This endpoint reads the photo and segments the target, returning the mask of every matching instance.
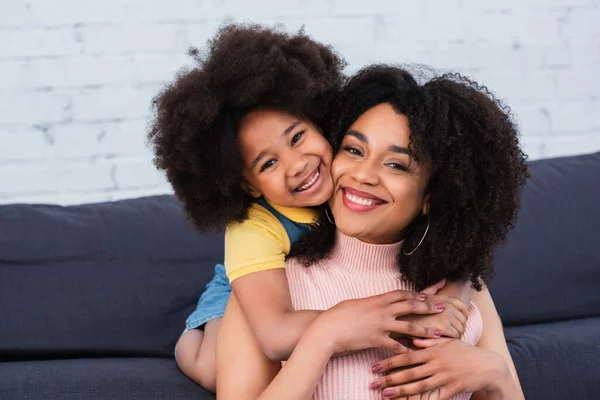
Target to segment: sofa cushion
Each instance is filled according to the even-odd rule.
[[[531,400],[562,399],[598,399],[598,371],[600,371],[600,318],[583,319],[504,329],[511,354],[516,366],[526,399]]]
[[[495,262],[496,276],[489,287],[505,325],[514,325],[547,322],[575,318],[600,316],[600,153],[534,161],[530,163],[531,178],[525,186],[522,196],[522,206],[514,230],[510,232],[506,245],[499,249]]]
[[[167,399],[180,400],[214,400],[214,395],[204,390],[186,377],[179,371],[173,359],[145,358],[115,358],[113,359],[78,359],[43,361],[11,362],[3,363],[0,369],[0,398],[26,400],[48,399],[77,400],[84,399],[137,400]]]
[[[221,234],[200,235],[183,215],[179,202],[173,196],[157,196],[116,202],[65,207],[50,205],[0,205],[0,359],[19,360],[59,357],[132,356],[172,356],[175,342],[183,330],[185,319],[194,308],[206,282],[212,277],[214,265],[223,259],[223,238]]]

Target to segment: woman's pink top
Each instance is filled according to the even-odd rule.
[[[338,231],[336,235],[336,243],[330,258],[310,267],[304,267],[293,260],[288,260],[286,269],[294,309],[325,310],[344,300],[355,299],[376,295],[398,289],[414,291],[414,286],[402,280],[397,264],[396,257],[400,249],[401,243],[386,245],[378,245],[368,244],[342,234]],[[372,348],[345,356],[332,358],[328,363],[317,389],[313,395],[313,399],[336,400],[340,399],[349,400],[381,399],[381,391],[369,389],[369,384],[381,374],[372,373],[371,368],[375,363],[393,355],[390,351],[380,348]],[[482,319],[477,308],[471,302],[466,330],[460,339],[474,346],[482,334]],[[465,400],[470,398],[472,394],[462,394],[451,398],[455,400]]]

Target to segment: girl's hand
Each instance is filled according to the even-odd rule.
[[[428,301],[435,303],[442,303],[446,305],[444,311],[435,315],[410,315],[402,318],[408,322],[412,322],[427,328],[436,329],[444,332],[443,336],[454,338],[460,338],[465,331],[468,314],[468,307],[458,299],[443,295],[428,295]]]
[[[496,390],[498,385],[503,379],[510,378],[510,372],[503,357],[495,352],[471,346],[459,340],[444,338],[427,340],[417,339],[413,340],[414,345],[425,349],[397,355],[382,361],[373,366],[373,372],[389,372],[388,374],[374,381],[371,386],[381,388],[383,398],[404,398],[437,389],[439,400],[446,400],[459,393],[472,392],[483,390]],[[401,371],[393,371],[403,367]]]
[[[426,328],[412,322],[397,320],[397,317],[412,314],[436,314],[442,312],[445,306],[441,304],[436,304],[426,301],[427,294],[398,290],[383,294],[361,299],[343,301],[320,315],[313,322],[318,325],[323,334],[323,340],[330,340],[333,353],[341,353],[375,347],[381,347],[386,348],[396,353],[401,353],[407,351],[406,347],[390,337],[390,333],[398,333],[415,337],[430,338],[439,338],[443,332],[430,328]]]

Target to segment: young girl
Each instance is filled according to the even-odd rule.
[[[283,360],[289,356],[305,329],[321,311],[293,310],[285,272],[285,259],[293,244],[309,231],[317,216],[314,207],[324,204],[333,192],[330,170],[332,158],[331,146],[322,134],[332,100],[339,92],[344,79],[342,72],[345,63],[330,48],[318,43],[301,33],[293,35],[257,26],[229,25],[219,31],[203,56],[196,50],[191,51],[198,64],[196,68],[180,73],[175,81],[164,89],[154,101],[156,116],[149,135],[156,155],[156,165],[163,169],[190,218],[200,230],[221,229],[225,226],[225,265],[216,265],[214,279],[209,283],[176,346],[176,361],[184,373],[211,391],[215,386],[215,340],[221,319],[233,288],[232,301],[239,304],[261,349],[270,359]],[[444,311],[436,318],[407,317],[397,328],[397,333],[430,338],[443,336],[459,337],[465,327],[453,313],[457,310],[466,311],[472,290],[466,283],[449,283],[444,289],[445,294],[460,298],[461,302],[449,297]],[[414,314],[441,313],[437,310],[420,307]]]

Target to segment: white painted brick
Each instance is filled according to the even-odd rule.
[[[12,161],[18,161],[22,162],[30,160],[52,159],[54,150],[53,139],[48,132],[33,127],[19,128],[17,127],[0,127],[0,164]]]
[[[113,165],[106,163],[101,163],[80,162],[76,163],[62,163],[57,166],[58,180],[58,188],[60,191],[75,190],[90,190],[109,189],[115,187],[112,177]]]
[[[55,191],[53,192],[49,192],[33,194],[29,193],[19,194],[12,194],[14,195],[0,193],[0,204],[60,204],[60,193]]]
[[[584,40],[586,41],[578,41],[568,42],[569,51],[572,56],[572,63],[574,68],[586,67],[590,67],[597,71],[600,66],[600,41]]]
[[[217,0],[206,0],[202,1],[194,0],[171,0],[167,6],[163,2],[153,1],[123,0],[118,2],[125,5],[127,12],[127,16],[129,20],[150,21],[206,21],[221,18],[227,16],[227,5],[231,1]]]
[[[122,1],[108,0],[99,1],[71,0],[37,0],[29,3],[28,19],[31,24],[45,26],[102,23],[109,23],[124,22],[126,13],[126,6]]]
[[[550,117],[550,113],[547,107],[539,103],[530,104],[516,103],[510,105],[512,113],[521,133],[526,137],[547,135],[551,130],[552,126]]]
[[[544,157],[553,157],[591,153],[600,151],[600,130],[589,134],[581,135],[558,136],[550,139],[544,144],[543,153]]]
[[[514,15],[508,14],[467,14],[465,23],[467,24],[467,40],[472,41],[481,41],[493,43],[497,43],[542,44],[551,44],[559,42],[558,13],[532,13],[518,14]]]
[[[69,100],[63,94],[47,91],[39,91],[23,92],[0,92],[0,124],[7,124],[18,123],[31,125],[63,121],[69,117]]]
[[[103,190],[101,191],[88,191],[84,192],[72,191],[60,192],[56,195],[54,199],[51,199],[52,203],[55,203],[63,205],[73,205],[94,203],[107,202],[112,200],[113,192],[112,190]]]
[[[183,27],[177,24],[138,23],[134,24],[99,26],[85,26],[80,29],[82,38],[83,50],[84,54],[93,54],[108,55],[138,53],[183,53],[186,49],[185,36]]]
[[[521,131],[523,147],[533,160],[547,155],[591,151],[600,130],[600,84],[597,72],[600,68],[600,41],[598,29],[600,0],[424,0],[408,2],[393,0],[262,1],[228,0],[174,0],[169,3],[133,0],[109,0],[93,3],[75,0],[10,0],[0,5],[0,182],[7,182],[5,192],[0,191],[0,204],[15,199],[44,200],[64,204],[125,198],[171,191],[167,182],[151,163],[151,155],[145,141],[150,102],[165,82],[172,80],[177,69],[194,64],[185,54],[189,46],[203,46],[225,20],[284,24],[287,31],[295,31],[305,24],[308,35],[334,46],[350,61],[349,73],[371,62],[428,63],[436,69],[456,69],[486,85],[512,108]]]
[[[359,1],[333,0],[333,5],[331,11],[332,15],[369,15],[378,14],[386,16],[392,19],[402,19],[421,15],[423,8],[420,1],[407,1],[400,3],[396,0],[381,0]]]
[[[586,133],[594,129],[600,129],[600,101],[565,101],[565,102],[549,104],[548,106],[551,122],[551,131],[555,133],[586,132]]]
[[[512,13],[520,13],[526,11],[539,11],[550,10],[555,11],[566,10],[570,8],[584,7],[585,8],[591,7],[593,0],[509,0],[498,1],[490,0],[462,0],[463,11],[471,13],[492,12],[506,11]]]
[[[331,1],[291,0],[282,1],[278,0],[263,0],[259,2],[255,2],[243,0],[226,0],[224,3],[225,8],[216,15],[229,16],[235,19],[253,20],[263,17],[280,17],[285,16],[302,17],[326,15],[331,11]]]
[[[50,192],[55,192],[59,185],[59,178],[60,174],[59,169],[56,165],[50,164],[5,164],[0,166],[0,182],[3,182],[0,186],[0,196],[17,195],[24,194]]]
[[[446,16],[420,17],[416,16],[409,18],[404,18],[396,20],[390,20],[386,18],[385,31],[381,33],[381,37],[385,40],[393,43],[400,41],[415,41],[420,42],[427,41],[442,42],[464,40],[468,32],[468,28],[462,15],[458,14],[450,18]]]
[[[586,100],[593,96],[600,97],[600,76],[598,75],[598,71],[594,71],[590,68],[581,70],[577,69],[559,70],[554,72],[557,88],[557,99],[575,100],[580,99]],[[599,89],[594,93],[590,93],[590,86]]]
[[[21,71],[13,71],[17,76],[16,84],[22,87],[50,87],[102,85],[118,84],[127,85],[136,82],[150,83],[163,82],[172,78],[179,69],[191,60],[182,53],[181,55],[135,55],[113,56],[81,56],[13,62],[9,66],[15,69],[22,66]],[[0,89],[3,85],[2,78],[0,78]],[[5,85],[10,85],[9,81]]]
[[[533,160],[542,158],[543,156],[544,143],[544,139],[537,137],[529,138],[531,137],[522,137],[520,140],[521,150],[527,155],[529,160]]]
[[[170,186],[166,184],[158,186],[147,188],[142,188],[131,190],[118,190],[111,192],[110,197],[111,200],[120,200],[124,199],[135,198],[168,194],[173,194],[172,190]]]
[[[151,152],[146,143],[146,122],[139,120],[132,121],[95,123],[83,123],[53,126],[51,131],[54,141],[54,146],[55,157],[67,159],[74,158],[85,158],[102,156],[106,157],[125,156],[150,156]]]
[[[140,87],[133,87],[86,89],[82,89],[72,94],[73,114],[74,121],[99,120],[122,119],[139,119],[148,116],[150,113],[149,109],[151,100],[158,92],[161,86],[159,85],[144,85]]]
[[[554,75],[551,71],[521,72],[508,69],[501,71],[494,69],[488,69],[474,74],[475,80],[484,85],[493,93],[510,104],[527,101],[539,101],[556,97],[556,88]]]
[[[72,55],[81,52],[82,47],[78,40],[76,32],[73,28],[34,28],[32,29],[8,29],[0,30],[0,59],[15,57]]]
[[[121,160],[116,161],[115,178],[119,189],[126,189],[162,186],[167,185],[167,180],[163,173],[155,168],[150,158],[135,158],[137,159]]]
[[[295,21],[290,21],[290,27],[298,29],[303,25],[305,26],[305,32],[317,40],[330,45],[350,44],[357,45],[373,44],[375,41],[375,19],[371,17],[348,17],[336,20],[335,25],[335,29],[332,29],[332,22],[330,18],[315,18],[301,22]]]
[[[27,66],[26,62],[18,60],[5,60],[0,62],[0,91],[16,89],[22,86],[24,82],[24,78]]]
[[[580,41],[585,40],[595,40],[596,44],[600,39],[600,9],[593,10],[576,10],[569,13],[561,30],[561,39]]]

